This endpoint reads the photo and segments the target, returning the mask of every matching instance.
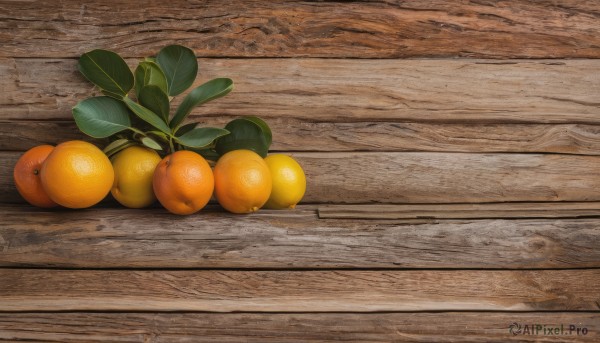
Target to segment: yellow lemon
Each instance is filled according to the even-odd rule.
[[[156,199],[153,189],[153,176],[156,166],[160,163],[161,159],[157,152],[151,149],[139,146],[132,146],[123,150],[113,157],[112,161],[114,172],[114,182],[110,192],[116,200],[123,205],[130,208],[140,208],[145,207],[153,203]]]
[[[272,179],[272,190],[269,198],[264,207],[271,209],[293,209],[296,205],[301,200],[305,193],[306,189],[306,178],[302,167],[292,158],[286,155],[280,154],[273,154],[264,159],[267,164],[271,173]]]

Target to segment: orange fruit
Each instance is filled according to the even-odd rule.
[[[32,205],[45,208],[53,207],[58,205],[48,196],[41,183],[40,172],[41,166],[49,154],[53,151],[54,147],[50,145],[40,145],[29,150],[20,157],[15,166],[13,174],[15,184],[18,191],[25,200]]]
[[[227,153],[218,160],[214,169],[215,181],[215,194],[218,201],[225,209],[233,213],[248,213],[255,212],[266,203],[270,195],[272,187],[272,182],[269,169],[264,159],[254,152],[249,150],[235,150]]]
[[[182,150],[174,153],[163,158],[154,171],[153,180],[153,186],[154,192],[159,201],[166,209],[172,213],[182,215],[188,215],[196,212],[203,208],[211,198],[214,188],[214,180],[213,173],[207,161],[201,156],[195,152]]]
[[[69,208],[85,208],[94,205],[102,200],[108,193],[113,185],[114,173],[110,160],[100,149],[88,142],[75,140],[62,143],[56,146],[43,163],[40,174],[43,187],[50,198],[56,203]]]

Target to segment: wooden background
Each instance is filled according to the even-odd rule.
[[[220,1],[1,1],[0,9],[0,341],[71,342],[247,342],[560,341],[600,341],[600,3],[590,0],[523,1]],[[192,47],[200,59],[199,83],[216,76],[231,77],[237,85],[233,93],[194,111],[194,118],[215,126],[242,115],[257,115],[267,120],[274,132],[273,150],[296,156],[307,172],[308,188],[304,203],[297,211],[264,211],[248,216],[229,215],[215,207],[187,217],[176,217],[161,209],[127,210],[109,202],[89,210],[40,210],[24,204],[12,184],[12,169],[20,153],[36,145],[84,138],[76,129],[69,109],[96,90],[76,72],[77,57],[91,48],[116,50],[133,65],[142,57],[155,54],[161,47],[176,43]],[[512,335],[507,328],[511,323],[586,326],[588,335]]]

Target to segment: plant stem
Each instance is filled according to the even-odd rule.
[[[169,154],[174,153],[175,151],[173,141],[173,137],[171,136],[169,136],[169,141],[170,149]]]
[[[145,136],[145,133],[133,127],[128,128],[134,132],[134,133],[141,134],[143,136]]]

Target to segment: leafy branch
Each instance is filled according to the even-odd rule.
[[[146,58],[140,62],[133,73],[123,58],[114,52],[106,50],[93,50],[82,55],[78,66],[79,70],[86,78],[100,89],[104,96],[91,97],[80,102],[73,108],[73,114],[76,124],[83,133],[95,138],[113,138],[104,151],[110,156],[131,145],[141,144],[150,148],[168,153],[183,149],[193,150],[210,159],[216,159],[222,154],[235,149],[251,149],[265,157],[271,142],[271,132],[267,124],[257,117],[245,117],[233,120],[223,128],[205,127],[199,128],[197,123],[183,124],[194,108],[201,105],[224,96],[233,90],[233,81],[228,78],[217,78],[204,83],[190,91],[184,98],[172,115],[171,112],[171,100],[191,87],[196,79],[198,68],[197,59],[193,51],[180,45],[171,45],[160,50],[156,57]],[[134,89],[135,98],[129,95]]]

